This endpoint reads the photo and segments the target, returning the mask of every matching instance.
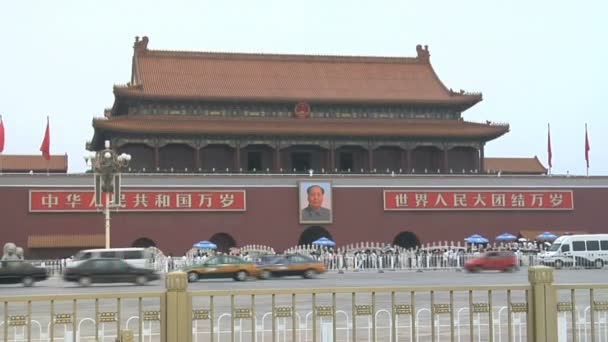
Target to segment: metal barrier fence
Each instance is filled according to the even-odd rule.
[[[462,269],[468,260],[479,257],[477,253],[459,253],[425,254],[406,253],[402,254],[368,255],[352,255],[330,254],[320,255],[315,258],[324,263],[329,271],[344,272],[376,271],[380,272],[387,271],[419,271],[442,270],[457,270]],[[167,273],[198,262],[202,262],[202,260],[180,257],[170,259],[165,257],[157,259],[148,266],[159,272]],[[67,264],[65,260],[28,260],[31,264],[46,268],[50,275],[61,275]],[[519,266],[535,266],[540,264],[537,255],[531,254],[527,255],[517,255]],[[575,268],[593,266],[580,262],[570,266]]]
[[[163,342],[218,341],[298,341],[302,342],[353,341],[531,341],[544,342],[567,341],[608,341],[608,285],[553,285],[553,269],[543,266],[529,268],[529,284],[485,286],[432,286],[372,288],[269,289],[217,291],[188,291],[186,273],[171,272],[166,279],[166,291],[126,294],[98,294],[0,297],[0,337],[5,341],[159,341]]]
[[[131,294],[94,294],[41,296],[37,295],[25,296],[0,297],[2,304],[0,319],[0,338],[5,341],[116,341],[122,329],[130,329],[137,333],[140,341],[146,340],[159,341],[165,324],[165,291]]]
[[[282,290],[269,294],[265,291],[191,292],[195,313],[199,315],[194,322],[194,341],[429,341],[453,340],[486,341],[490,335],[494,341],[522,341],[527,339],[525,313],[521,310],[525,305],[529,286],[494,286],[477,288],[473,291],[466,287],[365,288],[347,289]]]
[[[479,257],[479,254],[473,253],[443,254],[419,254],[409,253],[403,254],[357,257],[353,256],[346,256],[339,254],[324,254],[315,258],[326,265],[328,271],[343,272],[364,272],[374,271],[378,272],[391,271],[420,271],[443,270],[458,270],[462,269],[468,260]],[[204,259],[199,260],[188,258],[172,258],[170,267],[167,260],[159,260],[156,269],[163,271],[169,271],[176,270],[183,266],[203,262]],[[539,264],[537,255],[518,255],[518,261],[519,266],[535,266]]]
[[[332,255],[321,255],[318,259],[325,264],[328,270],[333,271],[352,271],[356,272],[361,271],[400,271],[453,270],[462,269],[467,261],[481,256],[475,253],[461,253],[421,254],[407,253],[407,254],[371,256],[362,256],[358,257],[354,256]],[[517,255],[519,266],[535,266],[539,264],[538,255]]]

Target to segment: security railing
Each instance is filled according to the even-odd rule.
[[[206,341],[299,341],[303,342],[352,341],[532,341],[539,342],[572,341],[608,341],[608,285],[554,285],[552,268],[537,266],[529,268],[529,284],[485,286],[435,286],[360,288],[261,289],[210,291],[188,291],[186,273],[172,272],[166,278],[166,291],[122,294],[92,294],[41,296],[0,296],[0,337],[4,341],[146,341],[178,342]]]
[[[146,340],[159,341],[165,324],[165,291],[154,292],[121,294],[90,294],[45,296],[39,295],[0,297],[2,305],[0,319],[0,338],[5,341],[114,341],[119,337],[122,330],[132,330],[138,337],[141,342],[146,335]]]
[[[526,300],[530,287],[526,285],[516,286],[492,286],[472,288],[443,286],[402,288],[362,288],[275,290],[223,291],[202,291],[190,292],[194,309],[193,341],[428,341],[451,340],[479,341],[488,339],[498,341],[526,340]]]

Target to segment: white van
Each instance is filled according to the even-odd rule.
[[[97,258],[114,258],[121,259],[133,266],[141,268],[151,268],[151,254],[144,248],[111,248],[109,249],[89,249],[78,252],[67,265],[69,267],[77,266],[79,264],[87,260]]]
[[[558,238],[554,242],[546,252],[539,254],[539,259],[541,264],[553,266],[558,269],[564,266],[577,266],[601,268],[608,263],[608,234],[583,234],[581,235],[565,235]]]

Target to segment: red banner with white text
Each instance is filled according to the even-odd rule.
[[[524,210],[574,210],[573,191],[525,190],[493,191],[472,191],[468,190],[460,191],[412,190],[384,190],[384,210],[419,210],[423,211],[438,210],[461,210],[465,211],[486,210],[509,210],[513,211]]]
[[[132,212],[147,212],[170,211],[177,212],[184,211],[246,211],[246,190],[215,190],[151,191],[146,190],[138,191],[127,190],[121,193],[121,202],[120,206],[111,205],[113,210]],[[30,190],[29,203],[29,212],[93,212],[99,209],[96,205],[93,191],[79,190]]]

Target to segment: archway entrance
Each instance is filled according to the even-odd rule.
[[[217,245],[217,251],[226,253],[229,252],[230,248],[235,247],[236,247],[236,242],[234,238],[229,234],[225,233],[217,233],[211,237],[210,241]]]
[[[151,247],[156,247],[156,245],[154,241],[148,238],[144,237],[140,238],[139,238],[134,241],[131,246],[134,247],[146,248]]]
[[[407,231],[399,233],[395,238],[394,237],[393,244],[407,249],[413,249],[419,246],[420,246],[420,242],[418,238],[414,233]]]
[[[317,240],[322,237],[325,237],[333,241],[331,234],[324,228],[320,226],[312,226],[304,230],[300,236],[299,240],[298,245],[310,245],[313,241]]]

